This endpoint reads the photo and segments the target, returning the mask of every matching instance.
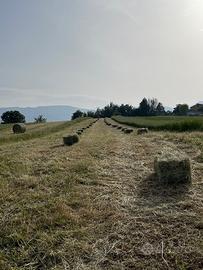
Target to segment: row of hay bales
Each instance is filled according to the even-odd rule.
[[[116,129],[120,130],[126,134],[129,134],[133,132],[134,130],[130,128],[124,127],[121,126],[113,123],[108,122],[108,121],[105,117],[104,121],[106,125]]]
[[[69,146],[70,146],[78,142],[79,142],[80,138],[79,136],[81,136],[85,130],[86,130],[93,126],[98,120],[99,119],[95,120],[86,126],[79,129],[73,134],[68,135],[63,137],[63,144]]]
[[[192,180],[191,167],[191,162],[189,158],[185,155],[184,154],[177,151],[176,152],[171,150],[172,149],[163,149],[162,153],[157,157],[155,158],[154,163],[154,168],[155,174],[160,182],[160,183],[165,184],[175,185],[184,184],[190,184]],[[117,129],[122,131],[127,134],[133,132],[133,130],[128,128],[123,127],[119,125],[110,123],[107,119],[103,119],[106,124],[106,125]],[[137,135],[149,133],[148,132],[148,128],[141,128],[137,129]]]
[[[129,134],[133,132],[134,130],[134,129],[126,127],[121,126],[117,124],[108,122],[108,121],[105,117],[104,121],[106,125],[111,127],[114,128],[115,128],[124,132],[125,134]],[[148,128],[139,128],[138,130],[137,128],[137,133],[138,135],[145,134],[149,132]]]

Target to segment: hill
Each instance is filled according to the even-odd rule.
[[[29,107],[24,107],[26,108],[18,107],[10,107],[0,108],[0,114],[1,116],[3,112],[11,110],[16,110],[20,111],[24,116],[25,114],[26,122],[33,122],[34,118],[41,114],[42,115],[46,118],[47,118],[47,121],[61,121],[70,120],[73,113],[74,112],[79,109],[83,111],[87,111],[87,109],[83,109],[81,108],[63,105],[58,105],[54,106],[49,106]]]

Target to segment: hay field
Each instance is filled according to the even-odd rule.
[[[124,124],[130,125],[136,127],[145,127],[149,128],[153,130],[164,130],[181,132],[188,131],[203,131],[203,117],[201,116],[166,116],[144,117],[132,117],[118,116],[114,116],[113,119],[118,122]]]
[[[184,133],[154,132],[141,136],[137,136],[136,132],[125,134],[119,130],[108,126],[101,119],[81,135],[79,143],[70,147],[62,145],[62,137],[90,123],[92,119],[67,123],[53,132],[48,131],[41,136],[23,140],[2,142],[0,148],[0,269],[7,270],[76,269],[80,270],[121,269],[190,269],[199,270],[203,268],[202,232],[203,226],[202,214],[203,198],[203,160],[201,159],[203,151],[203,136],[202,132]],[[179,149],[188,155],[192,161],[192,174],[193,182],[192,186],[168,187],[159,185],[153,173],[153,162],[155,157],[165,147],[171,151]]]
[[[41,123],[37,124],[31,123],[26,124],[26,133],[22,134],[15,134],[14,136],[12,129],[13,124],[0,124],[0,145],[6,143],[22,141],[28,140],[41,137],[43,136],[47,136],[47,135],[64,129],[75,123],[82,121],[82,119],[77,120],[73,121],[64,121],[45,123]]]

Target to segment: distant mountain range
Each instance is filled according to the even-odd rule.
[[[57,106],[58,105],[54,106],[47,106],[31,107],[27,107],[23,108],[19,107],[14,107],[0,108],[0,116],[6,111],[11,111],[15,110],[19,111],[25,116],[26,120],[26,122],[33,122],[35,118],[42,114],[47,120],[48,121],[61,121],[70,120],[73,113],[78,109],[85,112],[88,110],[76,107],[59,105]]]

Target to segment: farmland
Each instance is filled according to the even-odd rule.
[[[74,122],[68,121],[70,122],[52,122],[48,123],[34,124],[30,123],[25,126],[27,130],[25,134],[18,134],[14,136],[12,133],[12,124],[0,125],[0,145],[4,143],[15,142],[28,140],[41,137],[46,136],[49,134],[62,130],[70,126],[75,123],[82,121],[80,120],[75,120]]]
[[[178,116],[166,116],[146,117],[129,117],[119,116],[115,116],[112,118],[120,123],[127,124],[136,127],[147,127],[153,130],[160,130],[179,131],[177,132],[186,131],[193,131],[197,130],[199,131],[203,131],[203,117],[198,117]]]
[[[113,269],[192,269],[199,270],[203,268],[202,237],[203,223],[202,219],[203,195],[202,175],[203,171],[203,135],[200,131],[179,133],[173,132],[153,131],[140,137],[136,133],[126,134],[117,129],[106,126],[102,118],[82,134],[78,143],[70,147],[62,145],[62,136],[70,134],[94,121],[90,118],[58,123],[51,123],[28,126],[25,134],[14,135],[10,132],[11,126],[0,126],[0,134],[0,244],[0,269],[10,270],[67,269]],[[156,181],[153,168],[154,158],[166,147],[172,152],[178,149],[188,155],[192,162],[192,185],[175,187],[163,186]],[[114,119],[108,119],[114,124]]]

